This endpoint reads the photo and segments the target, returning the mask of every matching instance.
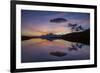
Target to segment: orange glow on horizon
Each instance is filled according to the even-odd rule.
[[[40,28],[37,28],[37,30],[32,29],[32,30],[24,30],[24,31],[22,31],[22,35],[26,35],[26,36],[42,36],[42,35],[47,35],[47,34],[51,33],[56,35],[63,35],[64,34],[70,33],[72,31],[68,28],[65,29],[65,27],[56,27],[55,29],[50,30],[50,28],[45,28],[42,30],[42,26],[41,29]],[[39,30],[38,29],[39,29]],[[38,31],[37,31],[38,30]]]

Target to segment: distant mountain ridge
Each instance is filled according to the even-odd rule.
[[[62,39],[68,41],[74,42],[78,42],[88,44],[90,44],[90,29],[87,29],[87,30],[79,32],[75,32],[67,34],[61,35],[56,35],[49,33],[51,34],[40,36],[22,36],[22,40],[26,40],[34,38],[39,38],[46,39],[50,41],[52,41],[58,39]]]

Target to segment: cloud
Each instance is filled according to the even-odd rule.
[[[51,19],[50,22],[57,23],[67,22],[68,20],[64,18],[53,18],[55,19]]]

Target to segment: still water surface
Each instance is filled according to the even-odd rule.
[[[22,41],[21,57],[21,61],[22,63],[31,62],[40,62],[55,61],[62,61],[67,60],[65,61],[70,60],[86,60],[90,58],[90,47],[91,46],[80,43],[71,42],[60,39],[55,40],[51,41],[45,39],[37,38],[32,38],[34,39],[26,40]]]

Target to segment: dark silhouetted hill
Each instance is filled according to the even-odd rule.
[[[61,36],[61,38],[68,41],[77,42],[88,44],[90,44],[90,29],[80,32],[76,32],[64,35]]]
[[[62,39],[68,41],[81,43],[88,44],[89,46],[90,42],[90,29],[87,30],[79,32],[74,32],[69,34],[61,35],[57,35],[51,34],[40,36],[22,36],[22,40],[28,40],[33,38],[37,38],[46,39],[50,41],[52,41],[58,39]]]

